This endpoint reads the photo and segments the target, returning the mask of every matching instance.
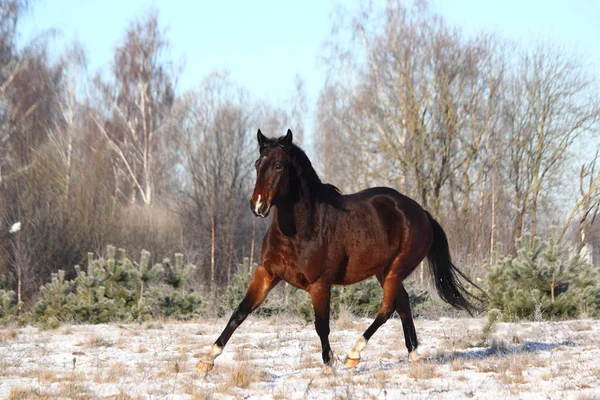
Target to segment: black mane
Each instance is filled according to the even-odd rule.
[[[322,182],[304,151],[296,144],[292,144],[290,152],[293,161],[296,165],[299,177],[304,177],[308,185],[309,190],[312,196],[316,198],[317,200],[330,205],[339,210],[347,211],[344,206],[342,200],[342,193],[337,187],[331,184]],[[271,147],[281,147],[278,139],[268,139],[263,148]]]
[[[292,143],[291,154],[292,158],[298,165],[300,169],[299,174],[304,176],[307,181],[311,193],[316,199],[341,210],[346,210],[342,202],[342,193],[337,187],[331,184],[322,182],[317,174],[305,152],[298,146]]]

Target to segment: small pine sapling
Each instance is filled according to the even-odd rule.
[[[88,253],[87,268],[87,272],[82,271],[80,266],[76,264],[75,268],[77,275],[75,282],[77,286],[77,291],[79,295],[83,296],[88,306],[92,306],[96,301],[96,297],[97,289],[102,286],[103,283],[109,279],[109,276],[103,277],[101,276],[102,268],[97,268],[97,264],[94,260],[93,253]]]
[[[151,253],[142,249],[140,261],[139,263],[134,263],[133,267],[129,271],[129,280],[135,282],[137,288],[138,302],[136,311],[139,317],[144,313],[144,299],[145,291],[150,281],[154,280],[159,274],[163,272],[163,268],[161,264],[155,264],[153,267],[149,268],[150,263]]]
[[[36,306],[36,314],[38,315],[40,322],[43,326],[54,327],[58,326],[59,322],[72,318],[75,297],[73,291],[73,282],[65,279],[65,270],[59,270],[58,273],[51,273],[51,281],[40,288],[41,296]]]
[[[8,290],[0,289],[0,320],[2,320],[9,317],[16,316],[17,311],[18,307],[16,299],[16,294],[13,290]]]

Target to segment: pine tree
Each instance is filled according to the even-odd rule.
[[[87,272],[82,271],[79,265],[75,265],[76,275],[75,282],[77,286],[77,293],[81,296],[88,306],[92,306],[97,300],[97,289],[101,287],[109,278],[109,276],[102,276],[102,269],[98,262],[94,261],[93,253],[89,252],[88,254],[87,267]]]
[[[196,269],[196,266],[192,264],[183,265],[183,254],[176,252],[174,266],[169,259],[165,258],[162,263],[162,269],[164,273],[164,281],[169,287],[166,293],[160,292],[157,296],[161,298],[160,307],[161,312],[167,316],[174,317],[189,316],[193,314],[200,314],[203,310],[204,302],[202,296],[196,292],[191,292],[186,295],[184,291],[186,282]]]
[[[102,259],[102,264],[101,266],[104,271],[104,275],[107,279],[106,290],[106,296],[113,299],[119,297],[120,290],[127,279],[127,267],[128,265],[124,249],[119,249],[119,255],[117,259],[116,254],[116,250],[115,246],[109,245],[106,247],[107,259]]]
[[[149,282],[156,278],[159,274],[163,272],[162,264],[155,264],[153,267],[149,268],[151,255],[148,251],[142,249],[140,261],[139,263],[133,263],[133,267],[128,270],[128,280],[136,286],[137,298],[137,307],[133,308],[133,310],[139,318],[145,315],[148,310],[145,306],[145,290],[147,289]]]
[[[0,320],[10,317],[15,316],[18,308],[16,298],[16,294],[13,290],[8,290],[0,289]]]
[[[56,327],[60,322],[72,319],[74,308],[74,303],[73,282],[65,279],[65,270],[59,270],[58,273],[51,274],[51,281],[40,288],[41,292],[41,297],[36,306],[36,313],[42,326],[51,327]]]
[[[196,266],[193,264],[188,264],[183,267],[183,254],[179,253],[175,253],[175,263],[176,264],[172,265],[170,259],[166,258],[163,261],[162,266],[164,273],[164,278],[166,283],[170,285],[173,289],[177,290],[183,289],[183,285],[186,280],[191,276],[196,269]]]
[[[345,287],[343,291],[340,291],[339,298],[340,305],[344,307],[352,313],[361,317],[373,317],[378,312],[383,296],[383,290],[378,282],[375,278],[371,278],[352,285]]]
[[[600,308],[600,288],[598,284],[598,274],[587,261],[580,257],[578,253],[553,239],[545,241],[538,237],[525,235],[516,241],[517,255],[500,260],[496,256],[488,277],[489,294],[491,298],[490,306],[502,310],[504,319],[535,318],[566,318],[577,317],[583,312],[596,316]]]

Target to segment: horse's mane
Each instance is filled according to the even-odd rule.
[[[299,174],[304,176],[307,181],[311,193],[316,199],[341,210],[345,210],[342,201],[342,193],[337,187],[331,184],[322,182],[312,165],[309,159],[303,150],[298,146],[292,143],[291,152],[292,158],[298,165],[300,169]]]
[[[292,144],[290,151],[292,158],[292,162],[295,164],[299,178],[303,176],[306,181],[311,195],[319,201],[330,205],[338,209],[346,211],[342,201],[342,193],[337,187],[331,184],[322,182],[304,151],[296,144]],[[266,147],[272,147],[279,146],[277,139],[267,139]]]

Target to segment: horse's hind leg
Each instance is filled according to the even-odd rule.
[[[409,260],[399,255],[392,263],[386,275],[378,274],[377,278],[383,288],[383,300],[377,315],[374,321],[359,339],[351,351],[347,355],[345,363],[346,367],[354,367],[360,362],[360,353],[366,346],[368,341],[378,328],[386,322],[396,309],[402,321],[406,345],[409,352],[409,362],[416,361],[417,359],[416,349],[418,345],[417,337],[411,312],[408,295],[401,282],[415,269],[418,264],[415,259]]]
[[[401,284],[395,300],[395,308],[400,317],[402,323],[405,339],[405,343],[409,354],[408,357],[409,362],[414,362],[418,360],[418,356],[416,350],[418,346],[418,342],[409,300],[409,296],[402,284]]]
[[[395,307],[396,311],[400,317],[402,323],[405,340],[405,344],[409,354],[409,362],[413,362],[418,361],[419,358],[416,352],[418,346],[418,342],[409,300],[409,296],[405,289],[403,284],[401,283],[395,299]],[[378,273],[377,278],[381,286],[383,286],[383,275]]]
[[[401,281],[405,278],[404,274],[400,275],[400,276],[393,273],[388,273],[384,280],[383,287],[383,299],[379,310],[373,322],[366,330],[346,357],[345,366],[348,367],[354,367],[360,362],[360,353],[366,346],[368,341],[378,328],[386,322],[393,313],[395,309],[395,301],[396,295],[401,285]]]
[[[402,323],[405,340],[405,344],[409,354],[409,362],[414,362],[418,360],[418,356],[416,350],[418,346],[418,342],[409,300],[409,296],[405,289],[403,284],[401,283],[394,302],[394,306],[396,311],[400,317]],[[377,274],[377,279],[383,288],[383,274]]]

